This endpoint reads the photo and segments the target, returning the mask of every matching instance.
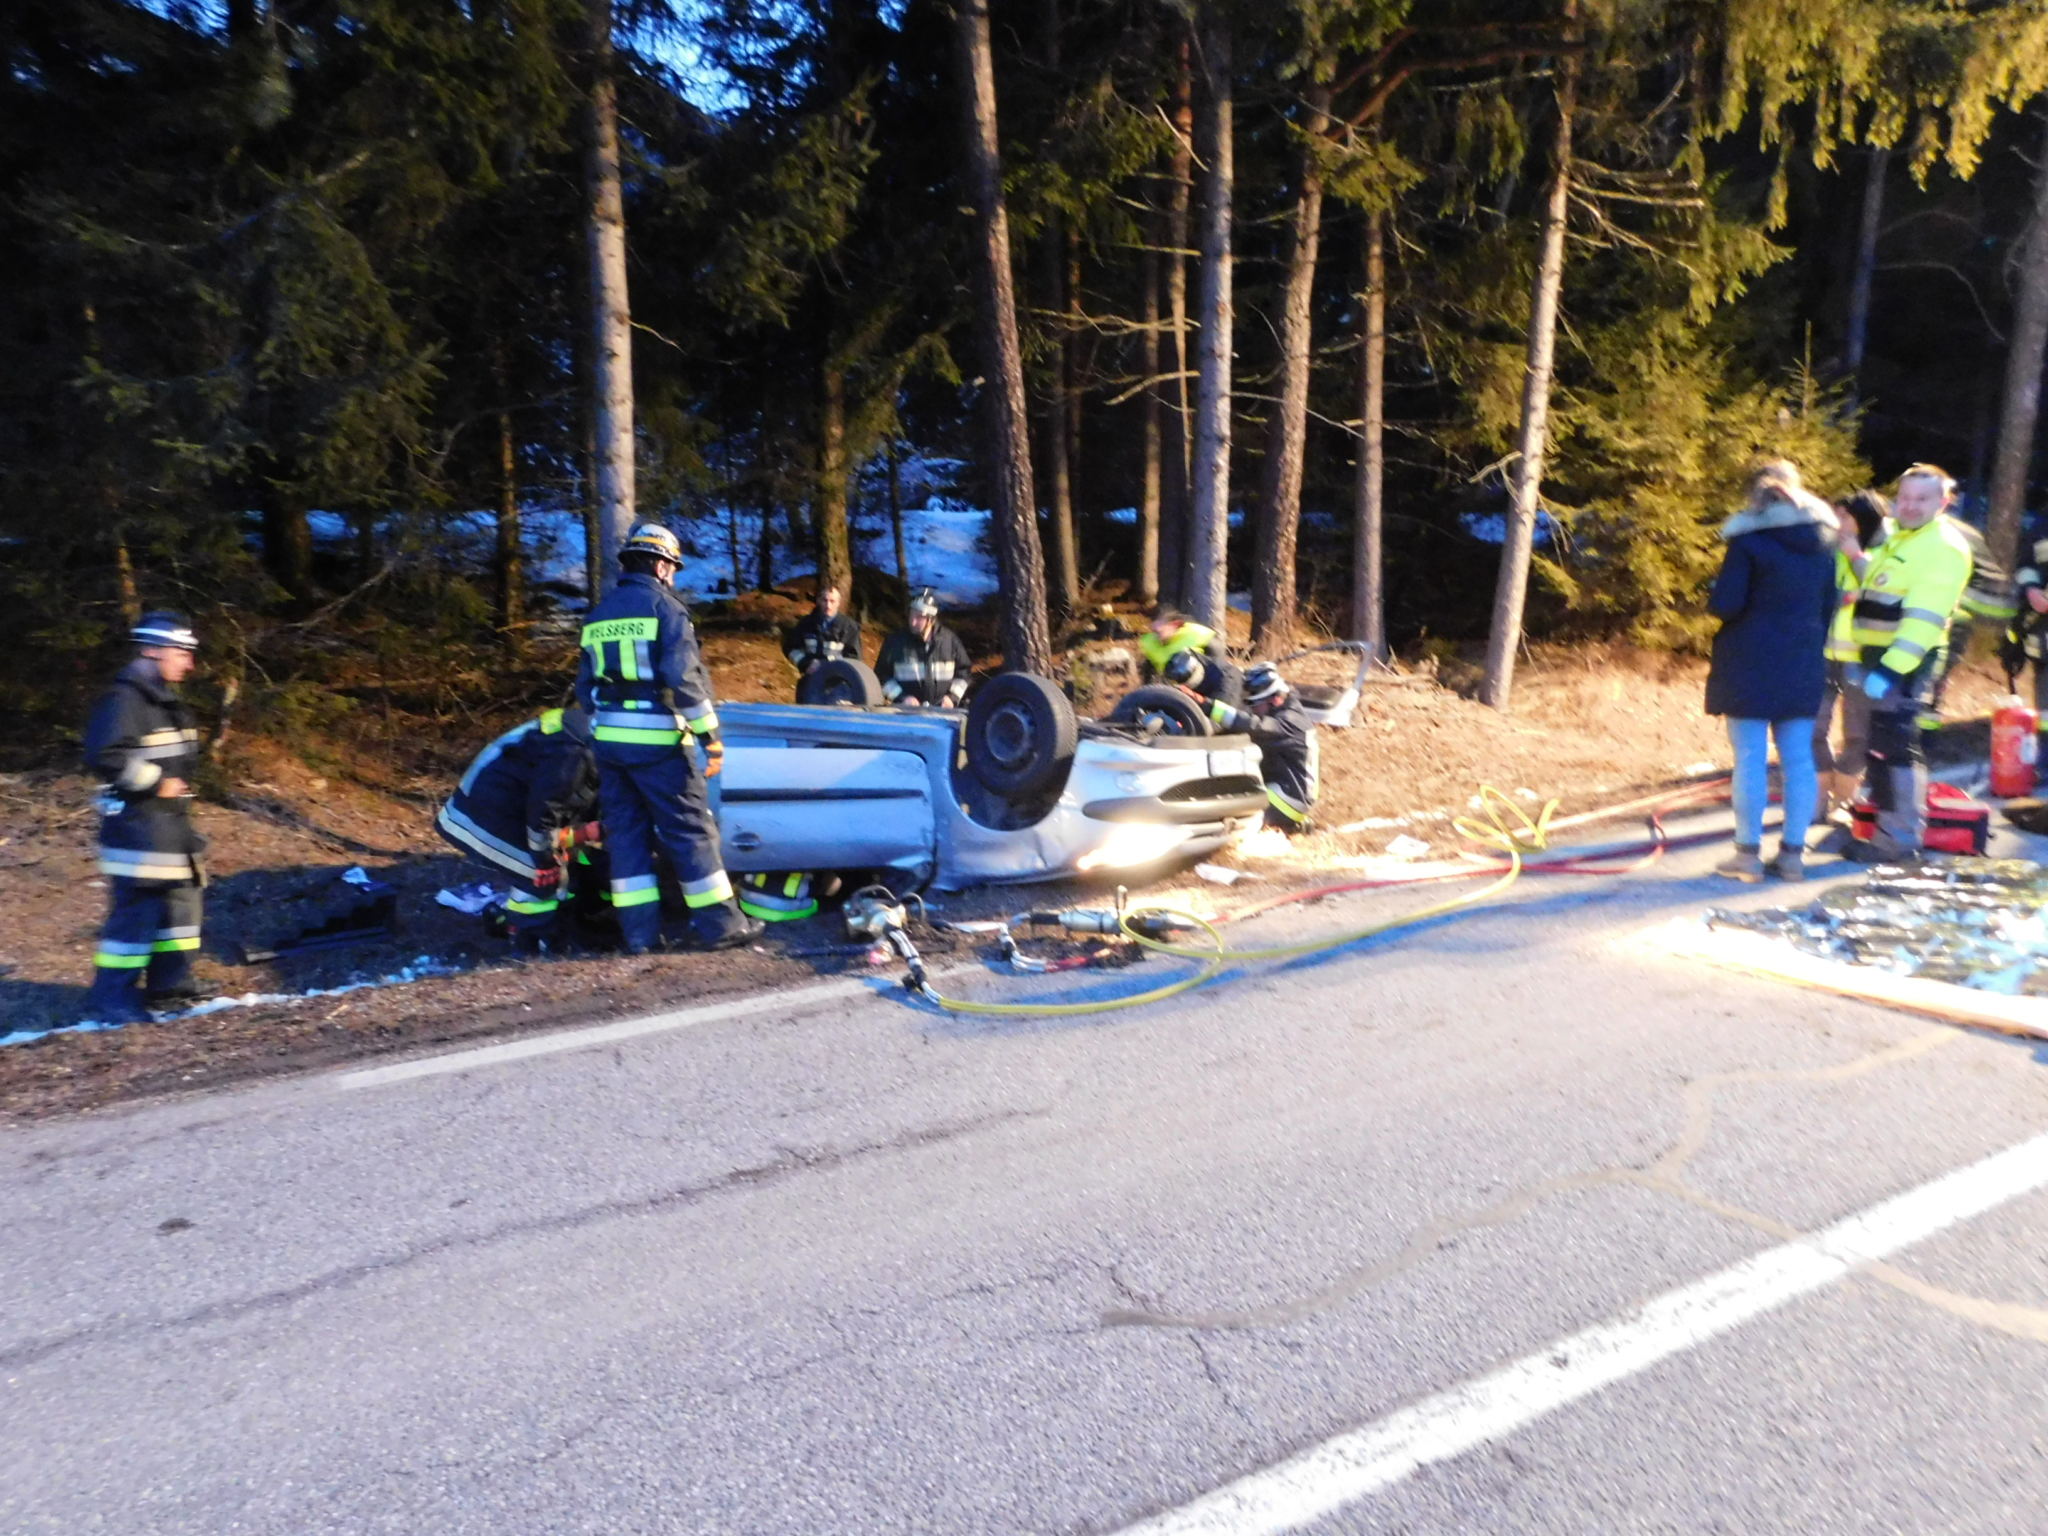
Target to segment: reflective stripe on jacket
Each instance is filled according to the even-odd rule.
[[[99,831],[101,873],[135,879],[181,881],[195,878],[192,857],[203,848],[189,814],[190,796],[162,797],[155,792],[164,778],[192,781],[198,765],[198,736],[191,711],[165,682],[154,660],[139,656],[126,665],[94,707],[83,743],[85,763],[106,788]]]
[[[579,709],[548,711],[495,739],[473,759],[444,810],[442,825],[468,847],[484,841],[501,850],[506,857],[536,866],[552,863],[555,831],[594,819],[597,814],[597,776],[590,715]],[[481,855],[499,864],[506,861],[480,849]]]
[[[891,704],[910,697],[927,706],[957,705],[965,695],[971,678],[971,658],[959,636],[942,624],[935,625],[929,640],[922,640],[908,627],[894,632],[885,639],[876,665],[885,697]]]
[[[710,683],[686,609],[674,592],[646,573],[631,572],[589,613],[581,632],[582,653],[576,685],[577,700],[591,715],[595,742],[633,745],[676,745],[685,730],[701,736],[718,730]]]
[[[1937,516],[1918,529],[1896,528],[1869,560],[1854,613],[1853,638],[1863,661],[1901,677],[1910,676],[1947,638],[1950,622],[1969,579],[1972,563],[1968,545],[1948,518]]]

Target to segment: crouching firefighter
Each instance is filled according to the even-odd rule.
[[[709,802],[707,781],[721,769],[724,753],[708,677],[687,612],[670,585],[682,559],[675,535],[659,524],[641,523],[632,528],[618,555],[624,573],[615,589],[590,610],[582,630],[576,697],[590,713],[614,908],[627,954],[646,954],[661,942],[661,916],[654,856],[657,843],[666,855],[691,913],[691,938],[698,948],[724,948],[758,936],[762,925],[736,908]],[[684,742],[688,736],[703,750],[701,767]]]
[[[188,1006],[208,996],[191,978],[191,958],[200,947],[204,845],[189,814],[199,741],[191,712],[176,691],[196,663],[197,638],[189,624],[177,613],[155,612],[145,615],[130,634],[138,649],[89,717],[84,746],[87,766],[103,781],[98,867],[111,886],[111,906],[95,957],[95,976],[85,1004],[85,1017],[105,1024],[147,1022],[150,1010]]]
[[[1867,788],[1878,814],[1874,837],[1853,843],[1847,852],[1861,863],[1918,857],[1925,829],[1927,775],[1918,715],[1930,694],[1949,627],[1972,571],[1971,549],[1942,512],[1954,498],[1954,482],[1937,466],[1911,466],[1900,478],[1894,507],[1895,530],[1869,559],[1854,608],[1853,637],[1859,657],[1855,679],[1871,702]]]
[[[536,952],[557,935],[559,906],[575,887],[577,872],[597,872],[585,849],[601,845],[597,798],[597,770],[589,714],[579,706],[548,711],[495,739],[475,757],[436,819],[444,839],[512,881],[506,909],[506,929],[516,952]]]
[[[1291,836],[1308,831],[1319,784],[1319,747],[1314,724],[1275,667],[1261,662],[1248,669],[1244,676],[1247,710],[1216,699],[1209,704],[1209,715],[1220,731],[1249,735],[1260,749],[1268,805],[1265,822]]]

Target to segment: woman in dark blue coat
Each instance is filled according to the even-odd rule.
[[[1779,852],[1767,870],[1791,881],[1804,878],[1804,841],[1817,809],[1818,780],[1813,753],[1813,727],[1825,686],[1825,644],[1835,601],[1837,517],[1829,506],[1803,489],[1796,466],[1776,460],[1751,473],[1748,506],[1723,524],[1724,560],[1709,597],[1709,611],[1723,622],[1714,640],[1706,697],[1706,712],[1725,716],[1734,753],[1735,853],[1715,873],[1747,882],[1761,881],[1767,872],[1761,851],[1770,743],[1775,741],[1783,778],[1783,821]]]

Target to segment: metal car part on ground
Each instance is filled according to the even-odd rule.
[[[1064,697],[1043,680],[1012,673],[983,684],[973,711],[731,703],[719,707],[727,748],[726,767],[711,788],[727,864],[734,873],[795,869],[885,872],[898,889],[930,885],[942,890],[1046,880],[1202,857],[1257,821],[1265,805],[1257,749],[1244,737],[1163,737],[1117,722],[1073,721]]]

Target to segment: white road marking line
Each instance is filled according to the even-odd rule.
[[[342,1073],[332,1080],[338,1091],[352,1091],[470,1070],[770,1012],[802,1010],[822,1004],[879,995],[869,980],[840,980],[756,995],[647,1017],[563,1031],[415,1060]]]
[[[1448,1389],[1208,1493],[1190,1503],[1124,1529],[1123,1536],[1259,1536],[1299,1529],[1431,1466],[1508,1435],[1551,1413],[1838,1281],[1862,1264],[1880,1259],[2048,1184],[2048,1135],[2042,1135],[1892,1198],[1869,1209],[1656,1298],[1627,1318],[1594,1326],[1467,1383]]]

